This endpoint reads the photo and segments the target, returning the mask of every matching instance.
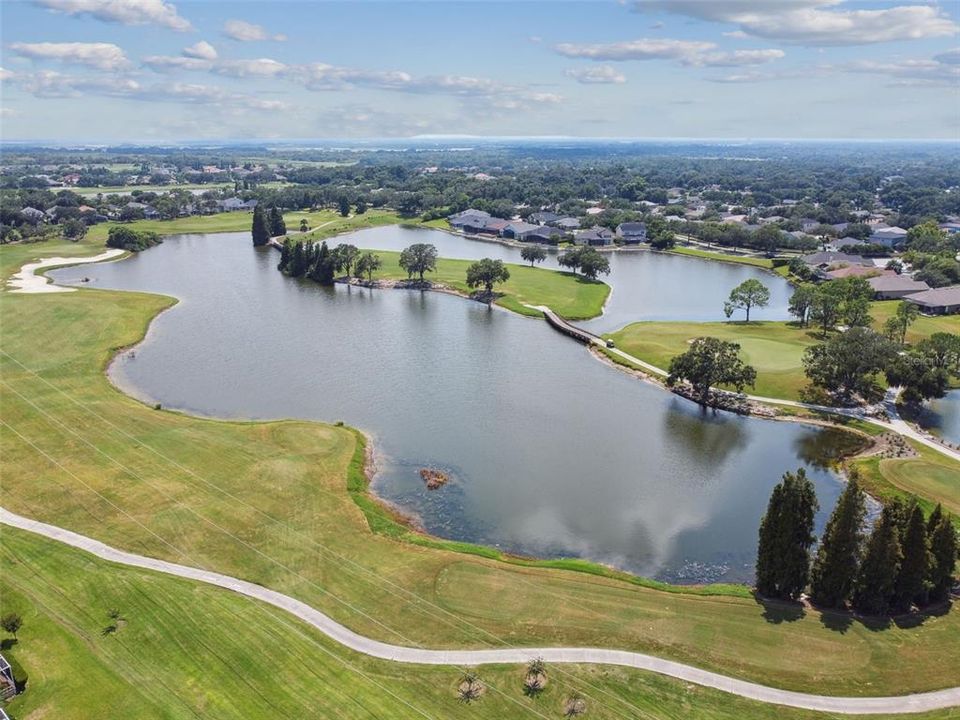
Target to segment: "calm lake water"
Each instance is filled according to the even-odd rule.
[[[960,445],[960,390],[951,390],[944,398],[928,402],[917,420],[919,425],[951,443]]]
[[[632,251],[609,253],[611,274],[601,278],[613,288],[603,315],[591,321],[578,323],[596,333],[611,332],[638,320],[724,321],[723,304],[732,288],[749,278],[757,278],[770,289],[771,297],[768,307],[751,311],[751,317],[760,320],[783,320],[788,318],[787,308],[792,288],[783,278],[753,267],[646,251]],[[415,242],[431,243],[436,246],[441,257],[475,260],[487,257],[523,265],[519,249],[496,241],[465,237],[437,230],[404,228],[396,225],[370,229],[333,239],[330,243],[348,242],[362,249],[401,250]],[[540,266],[560,270],[557,250],[550,248],[548,258]]]
[[[540,556],[580,556],[653,577],[680,582],[750,580],[759,521],[771,490],[784,471],[806,466],[817,486],[823,523],[841,488],[837,477],[817,465],[834,451],[839,434],[803,426],[711,413],[597,361],[585,348],[552,330],[546,323],[444,294],[321,286],[284,277],[276,269],[279,254],[271,248],[251,248],[248,233],[180,236],[125,261],[64,269],[50,274],[64,284],[91,278],[88,286],[157,292],[177,296],[182,302],[155,320],[145,343],[113,364],[113,380],[142,399],[195,413],[229,417],[342,420],[373,435],[379,468],[375,490],[417,516],[432,533]],[[614,258],[616,308],[623,317],[711,317],[724,292],[708,302],[696,297],[707,288],[730,288],[740,268],[645,253]],[[387,248],[386,237],[409,245],[410,238],[395,228],[355,234],[348,239],[358,245]],[[441,490],[426,491],[417,471],[426,465],[448,470],[454,480]],[[442,254],[464,256],[472,242],[438,232],[438,247],[449,237],[461,245],[441,248]],[[646,291],[654,283],[663,288],[692,288],[676,295]],[[512,250],[491,244],[476,255],[504,255]]]

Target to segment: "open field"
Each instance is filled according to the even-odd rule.
[[[497,304],[523,314],[539,317],[543,314],[524,305],[546,305],[565,317],[571,319],[586,319],[599,316],[611,288],[601,281],[591,281],[572,273],[532,267],[526,265],[508,264],[511,279],[495,288],[496,292],[505,294],[497,300]],[[466,271],[473,261],[440,258],[435,272],[425,274],[425,279],[449,285],[467,294],[474,291],[466,285]],[[407,272],[399,266],[399,252],[374,251],[382,260],[383,268],[374,275],[378,278],[407,279]]]
[[[768,258],[761,258],[736,255],[720,252],[713,252],[693,247],[678,245],[667,252],[678,254],[741,264],[769,269],[773,270],[773,262]]]
[[[250,232],[252,224],[252,213],[238,211],[202,216],[193,216],[171,220],[140,220],[129,223],[108,222],[92,226],[85,238],[86,242],[105,242],[110,226],[123,225],[138,230],[154,231],[162,235],[193,233]],[[285,224],[292,237],[297,237],[301,220],[306,218],[311,229],[323,224],[325,226],[310,234],[313,238],[318,239],[349,230],[401,222],[400,218],[390,211],[371,210],[364,214],[344,218],[332,210],[294,211],[284,213]]]
[[[594,574],[562,569],[563,563],[507,563],[488,556],[450,551],[458,544],[424,540],[395,524],[363,494],[356,435],[348,429],[308,422],[216,422],[148,408],[115,390],[102,373],[115,349],[138,341],[152,317],[172,303],[167,297],[85,290],[76,293],[26,296],[0,293],[5,338],[0,363],[4,420],[0,440],[4,461],[4,504],[9,510],[85,533],[131,551],[207,567],[281,590],[312,604],[358,632],[392,642],[421,643],[436,647],[482,647],[498,638],[515,645],[558,644],[636,649],[779,687],[830,694],[890,694],[937,689],[960,684],[960,672],[953,661],[960,638],[960,614],[953,612],[883,629],[835,616],[758,603],[740,589],[704,596],[695,589],[676,588],[666,592],[619,579],[594,567]],[[39,244],[0,247],[4,273],[37,255]],[[50,243],[44,254],[97,253],[99,243]],[[361,497],[365,514],[352,497]]]
[[[548,686],[538,699],[522,694],[522,667],[484,666],[478,673],[490,689],[467,709],[454,697],[460,669],[393,665],[351,652],[277,610],[233,594],[158,575],[114,566],[86,554],[6,527],[0,553],[0,613],[17,612],[25,618],[18,642],[3,651],[29,673],[27,691],[6,707],[16,717],[53,716],[69,720],[92,717],[157,718],[259,718],[267,716],[307,718],[405,718],[416,717],[449,718],[560,717],[565,697],[577,690],[588,700],[588,717],[610,718],[639,715],[654,720],[696,715],[717,720],[744,718],[817,718],[821,715],[758,704],[651,674],[616,668],[548,666]],[[948,711],[910,717],[932,720],[950,717]],[[112,609],[120,612],[122,621],[110,619]],[[104,634],[105,627],[116,624],[116,631]]]
[[[165,185],[135,185],[88,187],[74,187],[66,188],[81,196],[88,197],[94,197],[100,194],[106,195],[113,194],[129,194],[136,191],[163,193],[175,190],[185,190],[189,191],[202,190],[220,190],[224,188],[235,186],[231,180],[222,182],[169,184]]]

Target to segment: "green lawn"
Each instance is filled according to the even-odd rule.
[[[938,502],[960,522],[960,470],[957,463],[932,449],[914,442],[909,443],[918,453],[918,457],[912,459],[880,458],[865,458],[854,463],[862,473],[866,486],[874,496],[887,499],[898,497],[906,499],[910,496],[917,496],[928,511]]]
[[[683,322],[647,322],[635,323],[609,335],[619,348],[640,359],[664,369],[668,368],[671,358],[685,351],[691,339],[702,336],[712,336],[741,344],[743,360],[756,368],[758,375],[754,393],[762,396],[797,400],[801,399],[800,392],[808,383],[803,371],[802,356],[805,349],[823,340],[819,331],[811,328],[802,328],[794,322],[730,322],[687,323]],[[937,317],[920,316],[911,326],[907,335],[907,342],[916,342],[936,332],[960,333],[960,315]],[[873,302],[871,310],[875,329],[882,329],[884,321],[895,312],[898,301]]]
[[[226,187],[233,187],[234,183],[229,181],[209,183],[190,183],[159,185],[104,186],[100,187],[75,187],[70,189],[77,194],[86,197],[94,197],[99,194],[106,195],[116,193],[130,193],[137,191],[163,193],[175,190],[220,190]]]
[[[111,565],[83,553],[16,530],[5,530],[0,553],[0,613],[19,612],[25,620],[17,642],[3,651],[29,674],[27,690],[5,707],[13,717],[76,720],[98,717],[130,719],[215,717],[219,719],[254,719],[266,717],[403,719],[425,715],[434,718],[560,717],[563,700],[576,690],[588,697],[588,718],[642,717],[659,720],[689,717],[694,707],[698,716],[716,720],[820,718],[815,714],[763,705],[648,673],[615,668],[548,665],[548,685],[541,697],[532,700],[522,693],[523,668],[510,666],[481,667],[478,674],[490,688],[480,700],[465,708],[455,698],[459,669],[397,665],[371,659],[347,650],[280,611],[224,591],[158,575]],[[111,610],[119,610],[123,619],[116,632],[104,634]],[[947,711],[913,717],[929,720],[949,717]]]
[[[801,389],[807,385],[801,362],[803,350],[818,342],[815,331],[801,329],[792,323],[755,321],[750,323],[734,322],[690,323],[650,322],[634,323],[610,335],[617,347],[640,359],[664,369],[668,368],[671,358],[684,352],[694,337],[711,336],[734,342],[740,343],[742,358],[757,369],[757,383],[752,392],[761,396],[799,399]]]
[[[105,242],[110,227],[122,224],[138,230],[154,231],[163,235],[190,233],[249,232],[252,224],[252,213],[237,211],[204,216],[192,216],[170,220],[140,220],[129,223],[108,222],[91,227],[85,242]],[[349,230],[402,222],[400,218],[392,212],[380,210],[371,210],[364,214],[343,218],[333,210],[293,211],[283,214],[288,231],[295,237],[299,230],[301,219],[307,219],[310,228],[318,228],[311,236],[318,239]]]
[[[773,263],[771,259],[734,255],[721,252],[713,252],[694,247],[680,246],[676,246],[668,252],[678,254],[753,266],[768,269],[773,269]]]
[[[505,295],[497,300],[497,304],[519,313],[534,316],[542,316],[539,312],[524,305],[546,305],[567,319],[585,319],[595,317],[601,314],[603,306],[611,288],[601,281],[590,281],[578,275],[523,265],[508,264],[510,278],[506,283],[497,286],[496,291]],[[466,271],[473,261],[440,258],[438,262],[436,272],[428,273],[424,279],[449,285],[464,293],[474,292],[466,284]],[[407,279],[407,273],[399,265],[399,253],[388,251],[375,251],[383,262],[383,267],[374,277],[397,279]]]
[[[219,570],[298,596],[359,632],[389,641],[422,643],[436,647],[483,647],[491,633],[513,644],[558,644],[607,646],[644,651],[780,687],[832,694],[886,694],[937,689],[960,684],[955,652],[960,643],[960,614],[955,612],[880,631],[855,621],[841,633],[835,620],[810,610],[797,618],[774,606],[766,608],[741,592],[706,596],[680,588],[668,593],[611,576],[549,567],[550,563],[519,564],[450,550],[456,544],[408,541],[414,533],[371,532],[371,527],[396,532],[386,516],[373,514],[356,468],[357,438],[349,429],[309,422],[221,422],[154,410],[118,392],[102,373],[115,349],[138,341],[151,318],[172,303],[167,297],[84,289],[74,293],[27,296],[0,292],[0,316],[3,320],[0,451],[4,460],[3,505],[13,511],[70,528],[129,550]],[[180,615],[188,636],[174,635],[173,647],[214,653],[198,626],[221,631],[252,651],[285,647],[271,631],[261,640],[227,624],[222,614],[199,603]],[[0,247],[0,264],[6,273],[38,254],[97,254],[100,243],[49,243]],[[64,596],[29,578],[35,562],[17,548],[21,559],[15,570],[29,580],[9,580],[19,592],[48,603],[71,602],[69,572],[50,572]],[[611,692],[655,703],[656,693],[627,673],[610,672]],[[311,668],[294,647],[271,681],[301,686],[298,674]],[[681,697],[705,716],[722,717],[721,705],[682,687]],[[205,687],[198,659],[188,688],[220,700],[229,690]],[[43,677],[43,660],[57,654],[45,647],[36,661],[18,653],[32,678]],[[76,633],[82,631],[64,610],[53,609],[49,615]],[[76,643],[79,653],[96,650],[88,631]],[[115,582],[88,591],[108,599]],[[242,673],[245,665],[224,650],[223,657]],[[426,677],[408,668],[397,671],[403,679]],[[676,717],[690,714],[686,706],[669,711]],[[97,607],[83,599],[74,612]],[[757,716],[752,707],[739,709],[740,716]],[[101,624],[98,609],[89,623]],[[413,696],[428,695],[420,686]]]

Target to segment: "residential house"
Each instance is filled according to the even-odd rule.
[[[486,212],[472,209],[468,209],[460,213],[453,215],[448,218],[448,222],[453,228],[462,230],[466,223],[475,224],[491,218],[490,214]]]
[[[580,228],[580,219],[573,217],[567,216],[559,218],[555,221],[548,224],[559,229],[563,232],[572,232]]]
[[[893,275],[883,275],[872,277],[867,280],[874,292],[874,297],[879,300],[894,299],[900,299],[908,295],[929,290],[927,283],[894,273]]]
[[[16,683],[11,666],[7,660],[0,653],[0,699],[7,700],[14,697],[17,693]]]
[[[891,248],[901,245],[906,239],[908,231],[900,227],[876,226],[869,239],[869,243],[880,245]]]
[[[612,245],[614,241],[614,233],[608,229],[603,227],[595,226],[591,228],[574,233],[574,242],[579,245],[602,246]]]
[[[645,223],[641,222],[627,222],[619,224],[616,231],[616,236],[622,240],[624,244],[638,244],[647,240],[647,232]]]
[[[956,234],[960,233],[960,222],[952,221],[940,224],[938,227],[950,235]]]
[[[923,291],[905,296],[904,300],[918,305],[923,313],[930,314],[953,314],[960,313],[960,284]]]
[[[484,222],[482,226],[474,232],[496,236],[499,236],[502,232],[510,223],[510,221],[498,218],[491,217]]]
[[[536,229],[526,234],[523,238],[523,242],[531,242],[557,245],[563,235],[559,229],[549,226],[541,226]]]
[[[536,231],[541,231],[541,226],[521,221],[512,221],[502,231],[502,237],[517,240],[524,241],[528,235]]]
[[[807,266],[814,268],[826,268],[832,265],[857,265],[872,266],[871,262],[861,256],[834,251],[823,251],[802,256],[801,259]]]
[[[810,218],[803,218],[799,220],[800,226],[801,231],[805,233],[811,233],[812,230],[817,227],[822,223],[814,219]]]
[[[870,277],[896,275],[895,271],[881,269],[874,266],[869,267],[861,265],[847,265],[827,270],[824,274],[829,279],[841,279],[849,277]]]
[[[531,223],[541,225],[551,225],[562,217],[554,212],[546,211],[532,213],[527,219]]]

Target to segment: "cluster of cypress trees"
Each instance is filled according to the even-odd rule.
[[[811,598],[819,606],[842,609],[850,607],[864,614],[877,615],[910,611],[912,607],[945,600],[950,592],[958,550],[957,534],[949,515],[938,505],[927,519],[917,502],[906,503],[896,500],[886,505],[868,535],[865,530],[866,499],[855,474],[845,488],[827,524],[811,567],[810,550],[814,541],[813,524],[818,505],[812,484],[802,470],[784,475],[782,482],[775,487],[760,528],[756,576],[757,591],[764,596],[796,600],[809,584]]]
[[[338,264],[336,255],[330,251],[325,241],[318,246],[316,243],[300,241],[294,242],[287,238],[284,243],[278,268],[282,272],[292,277],[306,277],[322,284],[328,285],[333,284]]]
[[[253,246],[265,246],[270,238],[286,235],[286,227],[280,210],[274,206],[266,210],[258,204],[253,213],[252,228]]]

